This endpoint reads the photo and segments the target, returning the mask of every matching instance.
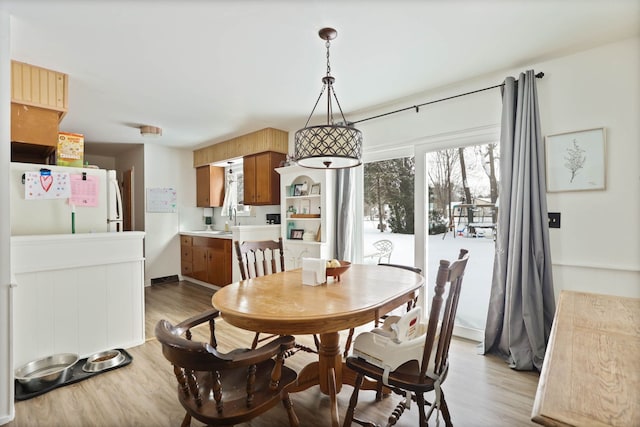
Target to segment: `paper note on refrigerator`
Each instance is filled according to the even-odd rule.
[[[88,175],[75,174],[70,175],[71,189],[71,195],[69,201],[71,205],[90,207],[94,207],[98,206],[99,184],[98,177],[93,175]]]
[[[53,172],[44,169],[38,172],[25,172],[25,199],[31,200],[46,199],[57,199],[70,197],[71,192],[70,187],[70,178],[68,173]]]

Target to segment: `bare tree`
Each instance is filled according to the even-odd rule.
[[[483,169],[488,177],[490,189],[490,200],[494,205],[497,201],[499,193],[498,186],[498,179],[496,175],[496,163],[499,159],[499,148],[497,143],[492,143],[477,147],[481,158],[481,162]],[[494,223],[497,221],[497,214],[495,209],[491,217]]]
[[[462,180],[464,195],[466,204],[472,204],[473,202],[468,182],[467,175],[465,160],[464,155],[464,147],[459,147],[458,150]],[[473,210],[467,207],[466,209],[467,217],[467,223],[469,224],[473,222]]]
[[[382,233],[386,226],[384,217],[385,211],[384,206],[389,196],[390,189],[389,184],[393,181],[388,167],[385,162],[373,162],[365,164],[364,182],[365,186],[364,200],[367,205],[371,206],[375,206],[378,213],[378,228]]]
[[[436,209],[440,208],[442,213],[446,213],[449,219],[449,225],[451,225],[453,220],[453,214],[451,206],[453,191],[455,186],[455,182],[459,182],[459,172],[456,168],[458,161],[459,153],[457,149],[447,149],[434,152],[429,155],[429,180],[434,192],[434,201]]]

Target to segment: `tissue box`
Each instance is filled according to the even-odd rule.
[[[313,286],[321,284],[326,283],[326,260],[322,259],[310,258],[302,258],[302,281],[303,285],[311,285]]]

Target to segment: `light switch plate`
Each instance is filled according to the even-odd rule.
[[[549,228],[560,228],[561,220],[561,215],[559,212],[555,213],[549,212],[548,214]]]

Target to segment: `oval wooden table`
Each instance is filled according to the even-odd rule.
[[[226,286],[212,296],[212,305],[220,311],[223,319],[234,326],[251,331],[285,335],[320,334],[318,361],[305,366],[299,374],[294,392],[304,390],[318,384],[322,392],[330,396],[333,427],[339,425],[336,395],[345,383],[352,385],[356,375],[343,365],[339,341],[339,332],[371,322],[392,310],[405,304],[424,284],[423,276],[407,270],[386,266],[353,264],[341,277],[340,281],[329,278],[327,284],[315,286],[302,285],[302,269],[287,271],[234,283]],[[376,384],[369,384],[369,389],[374,389]]]

